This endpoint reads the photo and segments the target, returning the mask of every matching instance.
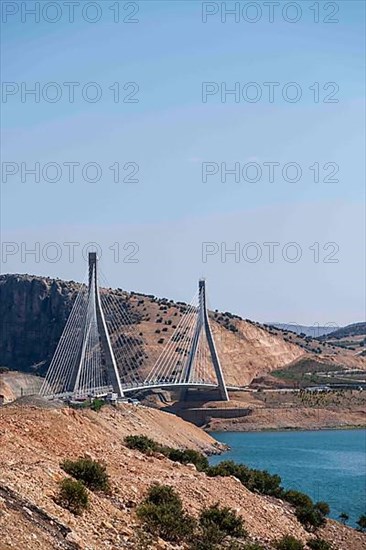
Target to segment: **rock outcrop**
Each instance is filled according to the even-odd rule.
[[[71,309],[79,285],[72,282],[67,283],[59,280],[23,275],[1,275],[0,283],[0,365],[25,372],[38,372],[43,375],[46,371]]]

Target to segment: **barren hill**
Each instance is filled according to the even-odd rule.
[[[282,501],[250,492],[235,478],[209,478],[190,465],[185,466],[172,462],[161,455],[146,456],[125,447],[122,441],[125,434],[147,434],[162,443],[174,446],[210,450],[215,449],[212,438],[197,428],[172,415],[148,408],[123,405],[117,409],[105,408],[99,413],[66,409],[44,409],[14,404],[0,408],[0,461],[2,465],[0,476],[0,550],[27,548],[31,550],[95,550],[125,548],[143,548],[137,539],[138,525],[135,508],[142,499],[147,489],[154,481],[174,486],[179,493],[187,510],[195,515],[203,506],[217,503],[234,508],[241,514],[251,538],[266,543],[289,533],[304,541],[312,537],[296,519],[293,509]],[[58,481],[65,476],[59,465],[63,458],[76,458],[85,453],[93,458],[105,461],[112,484],[111,494],[90,493],[91,507],[80,517],[75,516],[55,502]],[[319,535],[335,544],[336,550],[362,550],[366,536],[329,519]],[[174,547],[158,539],[153,548],[167,550]]]

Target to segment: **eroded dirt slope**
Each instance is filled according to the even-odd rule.
[[[13,404],[0,409],[0,546],[2,550],[26,548],[30,550],[78,549],[91,550],[130,548],[139,548],[136,536],[138,526],[134,508],[142,498],[150,484],[156,481],[174,486],[181,496],[188,510],[195,515],[204,505],[217,502],[235,508],[243,517],[251,538],[265,542],[289,533],[306,542],[309,535],[297,521],[291,508],[278,500],[253,494],[242,486],[235,478],[208,478],[190,466],[181,466],[162,457],[147,457],[124,447],[122,439],[126,433],[145,433],[165,444],[211,449],[213,442],[209,435],[173,416],[143,408],[125,405],[118,409],[105,409],[98,413],[65,409],[51,410]],[[54,497],[57,492],[57,483],[65,475],[58,465],[63,458],[74,458],[86,453],[92,457],[105,461],[112,481],[112,495],[91,494],[91,508],[81,517],[75,517],[56,503]],[[365,547],[365,536],[329,520],[323,536],[335,543],[338,550],[360,550]],[[172,548],[162,541],[157,541],[153,548]]]

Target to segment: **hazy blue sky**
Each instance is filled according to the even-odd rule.
[[[105,0],[81,12],[87,2],[78,2],[73,22],[69,22],[68,8],[59,0],[59,12],[40,1],[40,22],[20,10],[22,2],[3,2],[2,45],[3,112],[2,183],[2,272],[32,273],[81,280],[86,269],[81,250],[87,242],[98,242],[102,251],[102,267],[111,285],[189,301],[196,289],[198,276],[207,276],[211,307],[236,312],[249,319],[304,323],[350,323],[364,319],[364,88],[365,5],[363,1],[319,2],[297,1],[301,13],[284,1],[275,7],[274,21],[270,24],[267,5],[258,1],[257,15],[247,2],[239,2],[239,21],[228,15],[226,23],[221,22],[220,2],[178,1],[113,2]],[[228,174],[226,182],[221,180],[221,165],[247,167],[247,181]],[[281,171],[287,163],[296,163],[302,171],[299,181],[285,181]],[[86,163],[98,163],[101,179],[92,184],[95,171],[91,166],[83,178],[82,169]],[[40,163],[40,181],[23,171],[21,163],[29,169]],[[63,171],[58,182],[50,182],[57,172],[53,166],[42,172],[46,163],[57,163]],[[211,82],[215,94],[202,101],[203,82]],[[221,97],[220,90],[233,89],[236,82],[242,95]],[[23,92],[39,83],[39,101]],[[70,103],[67,82],[76,82],[74,103]],[[202,180],[203,163],[211,163],[207,169],[219,172]],[[268,162],[276,162],[274,181],[268,181]],[[121,165],[120,182],[114,182],[111,166]],[[74,182],[69,181],[69,162],[76,162]],[[273,103],[268,98],[269,82],[276,82]],[[121,181],[138,167],[134,182]],[[289,166],[286,179],[296,179],[295,168]],[[70,262],[70,242],[75,242],[75,260]],[[99,101],[90,102],[97,90],[103,93]],[[218,10],[202,22],[202,12]],[[270,244],[275,243],[273,261],[269,258]],[[113,21],[117,3],[121,21]],[[250,102],[256,92],[263,94],[257,102]],[[120,92],[120,102],[114,102],[117,86]],[[315,19],[314,6],[319,8],[319,23]],[[225,256],[225,247],[238,253]],[[314,180],[318,162],[320,182]],[[26,249],[36,249],[36,255],[26,254]],[[289,102],[301,90],[298,102]],[[100,18],[94,24],[84,19]],[[138,101],[123,103],[125,97]],[[296,24],[285,20],[298,17]],[[115,255],[118,242],[121,256]],[[203,249],[212,253],[203,258]],[[26,2],[30,10],[36,2]],[[226,2],[231,9],[236,2]]]

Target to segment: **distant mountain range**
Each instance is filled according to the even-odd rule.
[[[340,330],[338,327],[330,326],[317,326],[319,325],[309,326],[287,323],[275,323],[266,323],[277,328],[281,330],[287,331],[291,331],[297,334],[304,334],[313,338],[316,338],[327,335],[335,331],[343,330],[343,326]],[[354,326],[353,324],[348,326]]]
[[[356,323],[345,326],[347,327],[342,327],[334,331],[327,335],[328,336],[333,339],[341,339],[346,338],[366,335],[366,321],[361,323]]]
[[[268,325],[285,332],[292,332],[302,336],[309,337],[324,342],[342,341],[345,339],[352,339],[351,343],[358,341],[362,341],[366,335],[366,322],[361,322],[348,325],[347,326],[338,328],[326,326],[309,326],[293,324],[277,323],[268,323]]]

